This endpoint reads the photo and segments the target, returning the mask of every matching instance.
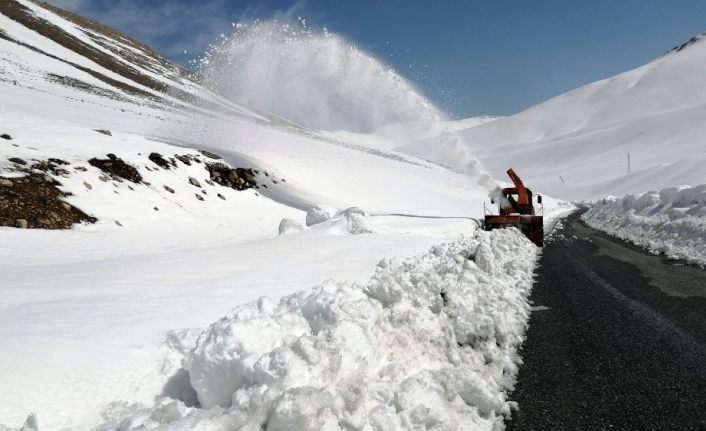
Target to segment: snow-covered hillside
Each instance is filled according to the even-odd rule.
[[[706,66],[706,38],[696,37],[689,42],[643,66],[608,79],[596,82],[554,98],[518,114],[459,132],[476,155],[495,178],[500,178],[509,165],[515,167],[528,184],[545,193],[565,199],[596,199],[609,194],[620,195],[643,192],[683,184],[701,184],[706,174],[706,87],[702,82],[703,71]],[[421,141],[399,149],[409,153],[425,156],[429,150],[428,142]],[[627,176],[627,152],[630,156],[631,174]]]
[[[0,3],[0,35],[2,68],[0,68],[0,81],[22,88],[35,90],[38,96],[47,95],[72,100],[78,96],[87,107],[112,111],[113,117],[124,117],[125,121],[135,121],[135,116],[146,117],[143,122],[154,118],[163,120],[164,115],[147,112],[136,112],[134,105],[156,108],[162,111],[187,113],[191,111],[219,112],[229,115],[241,115],[256,119],[262,118],[250,110],[230,102],[206,90],[196,82],[196,76],[165,59],[151,49],[100,24],[43,3],[10,0]],[[83,112],[85,119],[95,118],[91,112]],[[71,118],[69,112],[62,112],[60,118]],[[82,114],[74,111],[73,116]]]
[[[156,396],[171,395],[169,379],[180,371],[182,357],[174,353],[174,339],[165,337],[170,330],[205,327],[235,307],[266,295],[276,299],[332,279],[345,284],[367,282],[382,258],[409,257],[464,234],[474,235],[491,183],[469,151],[463,160],[473,169],[446,166],[389,149],[389,135],[309,130],[261,109],[221,98],[198,83],[197,79],[143,46],[98,24],[30,0],[3,0],[0,7],[0,211],[14,210],[0,217],[0,298],[0,424],[19,426],[30,412],[35,413],[41,430],[86,429],[152,406]],[[533,261],[526,243],[527,257],[522,267],[502,266],[491,270],[506,271],[524,293]],[[499,373],[489,396],[464,398],[468,403],[494,396],[501,400],[513,374]],[[521,318],[526,308],[521,294],[514,303]],[[513,355],[517,340],[513,340],[501,354]],[[522,319],[511,329],[514,336],[523,331]],[[314,207],[321,223],[312,223]]]

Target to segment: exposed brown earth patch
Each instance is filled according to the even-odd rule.
[[[86,167],[72,164],[59,158],[35,159],[22,159],[13,157],[7,159],[14,164],[12,172],[23,176],[12,178],[0,177],[0,226],[8,226],[22,228],[67,229],[76,223],[85,222],[94,223],[96,218],[88,215],[63,200],[71,194],[59,189],[61,178],[68,178],[75,172],[87,172]],[[213,189],[205,189],[218,185],[240,191],[268,186],[257,182],[268,179],[276,183],[271,173],[249,168],[233,168],[222,162],[208,162],[200,154],[176,154],[172,157],[166,158],[158,153],[151,153],[147,158],[161,168],[169,170],[185,169],[181,164],[190,166],[194,176],[188,176],[188,183],[194,187],[196,200],[203,201],[210,195],[226,201],[225,196]],[[87,163],[103,171],[98,178],[105,182],[112,180],[119,182],[126,181],[148,185],[137,168],[111,153],[104,158],[91,158]],[[209,174],[205,178],[194,171],[194,165],[202,167]],[[93,185],[87,181],[83,181],[83,186],[88,191],[94,190]],[[172,187],[162,186],[168,193],[176,193]],[[128,184],[127,189],[135,191],[132,185]]]
[[[210,180],[220,185],[237,190],[245,190],[256,187],[257,183],[255,179],[255,173],[252,169],[238,168],[232,168],[222,163],[207,163],[206,167],[210,175]]]
[[[109,175],[114,179],[124,179],[134,183],[138,183],[142,181],[142,177],[138,170],[133,166],[125,162],[113,154],[108,154],[106,159],[91,158],[88,163]]]
[[[130,101],[126,97],[119,93],[108,89],[98,87],[81,80],[65,76],[57,75],[49,72],[46,76],[47,80],[88,93],[118,101]]]
[[[93,223],[97,220],[62,200],[69,194],[61,192],[56,186],[61,185],[50,177],[42,174],[35,173],[21,178],[0,178],[0,226],[24,228],[59,229],[69,229],[75,223]]]
[[[160,154],[155,152],[152,152],[148,157],[148,159],[160,167],[167,170],[171,170],[172,164]]]
[[[20,171],[30,173],[34,173],[37,171],[41,171],[47,173],[51,173],[58,176],[65,176],[69,175],[69,171],[60,166],[69,165],[69,163],[60,159],[54,158],[50,158],[46,160],[37,161],[31,165],[30,169],[17,169]]]
[[[55,158],[49,158],[48,161],[54,164],[59,165],[69,165],[70,163],[61,159]]]
[[[206,150],[199,150],[200,153],[207,157],[211,159],[217,160],[221,160],[223,158],[218,155],[213,153]]]
[[[184,164],[188,166],[191,166],[191,157],[188,155],[181,155],[175,154],[174,157],[178,160]],[[199,159],[195,159],[195,161],[197,160]]]

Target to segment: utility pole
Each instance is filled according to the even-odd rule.
[[[630,175],[631,173],[631,163],[630,159],[631,157],[630,153],[627,153],[627,174]]]

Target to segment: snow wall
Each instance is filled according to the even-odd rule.
[[[667,188],[660,191],[650,191],[639,195],[631,194],[621,198],[609,197],[598,201],[582,218],[588,225],[646,248],[654,254],[665,254],[671,259],[679,259],[691,264],[706,266],[706,184],[693,187],[685,186]]]
[[[204,330],[172,332],[169,343],[184,354],[182,373],[190,377],[182,402],[165,396],[151,408],[135,409],[129,417],[108,417],[103,430],[170,429],[249,430],[330,430],[503,429],[503,419],[514,406],[505,393],[513,387],[520,360],[517,350],[523,340],[530,309],[528,301],[538,249],[515,229],[481,231],[452,243],[440,245],[417,257],[381,261],[366,286],[329,281],[311,291],[289,295],[276,302],[266,298],[238,307]]]

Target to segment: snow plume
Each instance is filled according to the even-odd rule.
[[[200,61],[199,68],[205,84],[219,95],[264,111],[271,112],[308,128],[326,131],[341,131],[375,135],[382,140],[390,143],[389,148],[398,148],[406,144],[431,137],[434,155],[426,159],[443,163],[478,179],[478,183],[492,195],[499,191],[495,182],[456,134],[447,130],[444,121],[447,116],[422,95],[413,84],[395,72],[392,68],[332,32],[308,28],[302,20],[295,22],[287,18],[234,25],[235,31],[230,37],[223,36]]]
[[[370,132],[383,125],[402,122],[435,121],[443,114],[417,90],[414,85],[385,64],[350,43],[340,36],[329,32],[325,29],[317,30],[307,27],[302,19],[297,23],[286,20],[253,21],[235,25],[235,32],[214,45],[200,62],[200,68],[207,85],[221,95],[236,101],[244,101],[253,107],[272,112],[309,128],[332,131]]]
[[[512,387],[520,360],[516,350],[523,340],[529,314],[528,300],[538,249],[514,228],[489,232],[477,231],[475,236],[433,247],[429,252],[412,258],[381,261],[367,286],[330,282],[312,290],[287,296],[276,302],[266,298],[239,307],[197,335],[184,331],[185,343],[183,366],[202,408],[187,407],[181,402],[167,398],[159,399],[154,407],[136,410],[130,417],[102,426],[101,430],[174,429],[247,430],[354,430],[467,429],[483,430],[500,429],[513,404],[507,400],[506,391]]]
[[[486,190],[488,191],[488,196],[494,200],[504,205],[508,201],[504,197],[501,189],[493,178],[484,168],[480,162],[463,142],[461,137],[457,134],[453,133],[446,129],[439,136],[439,144],[449,150],[453,158],[451,166],[461,170],[464,173],[478,178],[477,183]]]

